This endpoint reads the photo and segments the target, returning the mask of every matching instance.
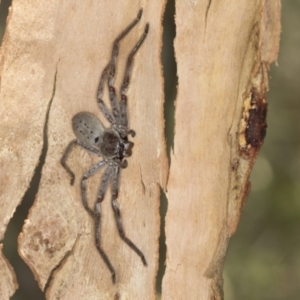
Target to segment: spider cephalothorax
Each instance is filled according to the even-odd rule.
[[[128,128],[127,103],[127,98],[126,93],[129,83],[133,57],[147,36],[149,28],[149,24],[147,23],[143,34],[128,56],[123,82],[121,88],[121,100],[117,100],[117,95],[113,85],[116,67],[115,66],[118,53],[119,43],[127,34],[139,21],[142,15],[142,8],[137,17],[115,40],[113,44],[112,54],[110,62],[103,70],[97,94],[97,102],[99,108],[107,120],[112,125],[108,128],[105,128],[101,121],[93,114],[89,112],[80,112],[75,115],[72,120],[72,126],[76,139],[70,142],[61,160],[62,165],[71,177],[71,184],[74,184],[75,176],[67,164],[66,161],[72,149],[75,145],[79,145],[88,151],[104,159],[95,164],[88,170],[84,174],[81,180],[81,194],[84,207],[93,218],[95,223],[95,239],[97,249],[111,273],[113,282],[115,284],[115,270],[108,257],[101,246],[100,239],[101,212],[100,205],[104,198],[105,193],[109,184],[111,185],[112,205],[120,237],[139,255],[144,265],[147,265],[145,257],[141,250],[129,239],[126,237],[122,222],[121,216],[117,201],[119,184],[120,169],[127,167],[127,162],[124,158],[132,155],[133,143],[128,140],[128,135],[134,136],[135,132]],[[93,209],[89,208],[86,192],[86,180],[105,166],[107,167],[102,177],[96,201]],[[111,111],[102,100],[103,90],[107,78]]]

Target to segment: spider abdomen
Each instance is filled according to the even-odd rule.
[[[99,148],[100,139],[104,132],[104,127],[100,120],[94,115],[92,113],[86,112],[80,112],[75,115],[72,119],[72,126],[74,133],[78,140],[84,144],[93,148]]]

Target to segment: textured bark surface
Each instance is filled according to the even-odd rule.
[[[165,186],[168,171],[163,130],[163,82],[161,74],[160,58],[162,33],[161,22],[164,9],[164,1],[153,1],[146,3],[138,1],[53,1],[15,1],[11,9],[1,55],[1,83],[0,140],[1,178],[0,239],[2,240],[8,222],[25,192],[32,177],[43,146],[43,132],[47,111],[50,106],[48,125],[48,150],[37,197],[19,237],[19,253],[32,270],[41,288],[46,290],[46,299],[155,299],[155,278],[158,266],[159,206],[160,186]],[[70,187],[70,178],[60,164],[60,159],[67,145],[74,137],[71,127],[71,117],[79,111],[88,111],[97,115],[107,125],[97,106],[96,94],[101,72],[110,59],[113,40],[126,26],[135,19],[141,6],[145,10],[140,22],[121,43],[115,85],[118,91],[123,76],[126,57],[144,31],[146,21],[151,23],[148,37],[135,57],[130,86],[128,92],[129,126],[136,131],[134,154],[129,160],[129,167],[122,171],[119,201],[126,233],[144,253],[148,262],[148,268],[144,267],[140,259],[118,236],[108,193],[102,206],[103,217],[102,228],[102,244],[116,270],[117,284],[113,285],[108,271],[94,245],[94,225],[81,203],[79,181],[82,175],[97,159],[79,148],[73,151],[68,162],[76,176],[75,185]],[[7,277],[1,272],[0,286],[8,286],[5,295],[11,295],[15,289],[12,271],[6,266]],[[88,181],[88,195],[91,206],[95,199],[101,176],[100,172]],[[109,96],[106,90],[105,99]],[[11,284],[6,283],[8,277]]]
[[[270,63],[276,61],[279,47],[280,21],[280,1],[253,1],[176,1],[176,32],[175,47],[178,75],[178,92],[176,105],[174,150],[172,155],[169,179],[167,188],[168,208],[166,219],[167,266],[162,289],[162,299],[223,299],[222,270],[228,242],[231,235],[235,232],[250,187],[249,175],[265,134],[266,101],[265,96],[268,86],[268,78],[267,71]]]
[[[20,0],[13,3],[1,52],[0,129],[0,240],[2,241],[7,224],[28,187],[41,153],[46,116],[49,108],[48,131],[47,135],[48,149],[38,194],[19,239],[19,252],[34,273],[40,287],[46,291],[47,299],[155,299],[155,278],[158,266],[159,206],[160,186],[165,187],[168,173],[164,136],[163,103],[163,84],[160,65],[162,32],[161,19],[164,12],[164,1],[86,1],[29,1]],[[280,1],[211,1],[176,1],[176,35],[175,46],[178,76],[178,90],[175,119],[175,138],[167,189],[168,209],[166,220],[167,266],[163,282],[162,299],[222,299],[222,268],[229,238],[235,232],[250,186],[248,179],[252,167],[264,137],[266,104],[265,94],[268,89],[268,65],[277,59],[280,28]],[[66,146],[74,138],[71,128],[71,117],[79,111],[88,111],[98,115],[107,126],[97,106],[95,96],[101,72],[109,60],[113,40],[136,16],[140,7],[144,8],[143,18],[121,44],[115,87],[120,87],[126,57],[143,32],[146,22],[150,22],[150,33],[135,58],[128,98],[130,125],[138,134],[133,140],[135,144],[128,168],[122,171],[119,199],[126,233],[144,252],[149,265],[145,268],[137,255],[122,242],[118,235],[108,193],[102,206],[103,218],[102,243],[116,270],[118,284],[112,285],[110,274],[94,246],[93,222],[82,206],[79,185],[80,176],[98,159],[78,148],[73,151],[68,162],[76,177],[75,185],[70,187],[68,175],[59,163]],[[13,271],[2,255],[0,261],[0,299],[8,299],[17,287]],[[96,195],[101,173],[88,180],[88,195],[91,205]]]

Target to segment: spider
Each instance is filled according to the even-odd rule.
[[[94,114],[87,112],[78,112],[72,119],[72,126],[76,139],[71,141],[67,147],[61,159],[61,163],[64,168],[71,178],[70,185],[74,184],[75,176],[66,162],[69,155],[74,146],[78,145],[93,154],[104,158],[84,173],[80,183],[82,202],[85,209],[94,220],[95,230],[95,241],[96,247],[112,276],[113,283],[117,282],[115,270],[107,255],[102,248],[100,239],[101,235],[100,231],[101,225],[101,204],[109,184],[111,185],[112,207],[116,221],[118,231],[121,238],[141,259],[143,264],[147,267],[147,263],[143,253],[126,235],[124,230],[121,216],[117,201],[119,185],[120,170],[127,167],[127,160],[123,158],[132,156],[132,149],[134,144],[128,140],[128,135],[135,136],[135,132],[128,128],[127,99],[126,93],[130,80],[130,74],[134,56],[144,41],[149,31],[149,23],[146,24],[143,34],[128,56],[123,82],[121,88],[121,100],[119,101],[113,84],[115,75],[116,63],[119,47],[119,43],[141,19],[143,10],[141,8],[136,18],[114,41],[110,61],[103,71],[101,76],[97,94],[97,103],[100,110],[111,125],[109,128],[105,128],[101,122]],[[102,177],[93,211],[89,206],[86,193],[86,180],[105,166],[107,167]],[[108,76],[109,97],[111,106],[111,110],[106,106],[102,99],[104,84]]]

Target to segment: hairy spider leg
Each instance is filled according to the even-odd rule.
[[[121,33],[115,40],[113,44],[112,54],[110,64],[110,70],[108,78],[109,96],[112,108],[113,114],[116,120],[119,120],[119,116],[120,112],[119,103],[117,99],[116,93],[115,89],[113,85],[114,81],[116,66],[116,62],[118,54],[119,47],[119,43],[130,31],[139,21],[140,20],[142,15],[143,9],[140,9],[136,19],[123,31]]]
[[[86,180],[97,172],[105,165],[106,165],[106,161],[105,160],[101,160],[103,161],[98,162],[92,166],[89,170],[85,172],[81,180],[81,190],[82,202],[84,207],[89,214],[93,217],[94,217],[94,213],[92,209],[89,208],[86,193]]]
[[[128,57],[124,75],[123,83],[121,87],[121,91],[120,112],[120,116],[121,114],[120,120],[122,125],[127,127],[128,125],[127,104],[127,98],[126,94],[128,86],[130,82],[130,74],[134,56],[146,38],[149,30],[149,23],[147,23],[143,34],[140,39],[134,47]]]
[[[97,103],[99,108],[105,117],[111,124],[115,124],[116,122],[115,118],[111,113],[108,107],[107,107],[102,99],[103,91],[104,87],[104,83],[106,79],[107,75],[110,66],[110,62],[104,69],[102,73],[98,89],[97,94]]]
[[[77,140],[75,139],[76,140],[72,140],[67,147],[60,161],[63,167],[70,176],[71,177],[70,182],[71,186],[72,185],[74,184],[75,176],[75,175],[67,164],[66,161],[69,155],[72,150],[77,144]]]
[[[95,230],[95,239],[96,247],[103,260],[110,271],[112,276],[112,282],[115,284],[116,281],[115,270],[108,257],[104,251],[101,246],[101,203],[104,199],[104,196],[106,192],[108,185],[109,184],[112,172],[112,168],[108,167],[102,177],[97,200],[95,204],[94,214]]]
[[[74,185],[75,175],[67,164],[66,162],[73,148],[77,145],[78,145],[82,147],[90,152],[99,156],[99,154],[100,154],[98,150],[87,146],[76,139],[74,140],[72,140],[67,147],[60,161],[63,167],[70,176],[71,177],[70,182],[71,185]]]
[[[147,266],[147,263],[144,255],[142,251],[128,238],[126,236],[123,226],[121,215],[117,201],[118,195],[119,183],[120,171],[120,167],[116,166],[115,165],[112,175],[111,186],[112,202],[112,206],[114,213],[117,225],[117,227],[119,234],[121,238],[141,259],[144,265]]]
[[[98,156],[102,156],[99,150],[100,149],[96,149],[87,145],[79,140],[77,140],[77,144],[86,150],[93,154]]]

